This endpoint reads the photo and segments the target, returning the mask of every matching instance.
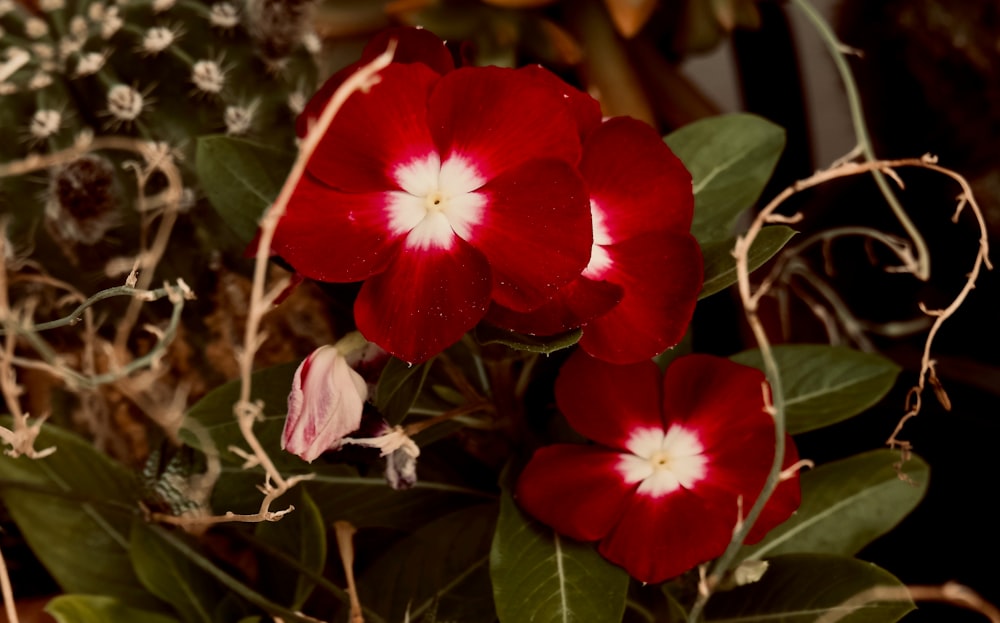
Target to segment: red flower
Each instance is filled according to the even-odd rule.
[[[521,474],[515,496],[526,511],[564,535],[583,541],[600,541],[599,552],[643,582],[663,582],[723,553],[740,516],[739,498],[744,512],[749,511],[763,487],[773,459],[774,424],[763,403],[763,373],[727,360],[705,355],[691,355],[675,359],[661,381],[658,367],[649,361],[623,366],[609,365],[577,351],[565,364],[555,384],[557,404],[575,430],[601,445],[557,444],[539,449]],[[780,484],[752,529],[746,542],[755,542],[791,515],[801,501],[797,476]],[[796,449],[788,437],[784,460],[786,467],[798,460]]]
[[[381,72],[379,82],[369,92],[352,94],[321,141],[276,230],[272,249],[305,277],[330,282],[364,282],[355,304],[355,321],[366,338],[407,362],[424,361],[460,338],[483,318],[491,301],[517,311],[529,311],[542,305],[580,274],[589,258],[593,232],[586,191],[575,167],[582,155],[578,126],[562,92],[531,72],[491,67],[454,69],[442,42],[430,43],[424,31],[412,30],[401,37],[397,61]],[[321,109],[333,88],[325,86],[304,113],[304,124]],[[344,78],[342,74],[331,79],[334,87]],[[366,57],[383,50],[369,47]]]
[[[704,279],[701,251],[690,231],[693,215],[693,193],[690,173],[650,126],[631,118],[619,117],[600,122],[599,113],[587,111],[589,96],[563,86],[567,96],[576,102],[577,120],[585,144],[579,170],[587,184],[592,216],[594,242],[588,266],[577,280],[561,291],[549,304],[527,313],[514,312],[496,303],[487,318],[497,325],[532,334],[550,335],[583,325],[580,347],[593,356],[612,363],[633,363],[653,357],[680,342],[690,321]]]

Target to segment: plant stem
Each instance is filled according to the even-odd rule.
[[[853,127],[861,153],[865,161],[872,162],[876,159],[864,118],[864,114],[856,82],[845,55],[846,46],[839,40],[828,23],[807,0],[791,0],[812,24],[826,45],[843,83],[848,101]],[[912,271],[915,277],[925,282],[930,277],[930,257],[926,242],[907,214],[889,185],[885,175],[881,171],[873,170],[872,174],[880,190],[899,222],[913,242],[916,253],[916,265]]]

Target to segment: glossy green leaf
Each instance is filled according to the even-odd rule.
[[[581,330],[577,329],[553,336],[532,336],[502,329],[486,324],[479,324],[474,331],[475,338],[481,345],[500,344],[515,350],[540,354],[549,354],[575,345],[579,340],[582,334]]]
[[[702,246],[702,251],[704,262],[704,283],[699,298],[704,298],[724,289],[737,282],[735,259],[732,253],[735,245],[735,237],[723,240],[711,242]],[[750,271],[754,271],[778,253],[796,232],[791,228],[781,225],[763,227],[750,249],[748,258]]]
[[[495,501],[496,495],[461,486],[420,480],[411,489],[398,491],[390,488],[382,476],[362,477],[351,467],[340,465],[314,465],[316,476],[300,485],[305,487],[327,523],[340,519],[346,520],[358,527],[379,527],[409,530],[447,512],[486,502]],[[258,496],[247,495],[261,479],[260,473],[243,471],[235,468],[225,468],[223,479],[225,486],[218,486],[212,501],[215,512],[232,511],[238,513],[257,512],[260,500]],[[273,508],[286,508],[291,501],[282,496],[274,503]]]
[[[215,209],[231,229],[244,241],[251,241],[256,231],[260,217],[277,196],[294,161],[294,155],[267,145],[227,135],[200,136],[197,141],[196,168],[201,186]]]
[[[764,558],[787,553],[821,553],[853,555],[875,539],[891,530],[916,507],[926,493],[930,469],[920,457],[914,456],[897,470],[900,456],[898,451],[879,449],[827,464],[801,474],[802,500],[800,507],[791,518],[770,532],[762,542],[742,549],[741,558]]]
[[[368,568],[359,581],[360,601],[390,621],[403,621],[408,610],[411,621],[418,620],[435,607],[441,620],[445,620],[444,610],[454,609],[458,602],[478,602],[477,611],[492,614],[493,609],[489,597],[489,581],[485,579],[480,587],[469,587],[465,581],[478,571],[485,570],[497,511],[496,503],[463,509],[443,516],[421,527],[394,545]],[[491,620],[480,616],[468,620]],[[476,589],[461,591],[461,587]]]
[[[115,598],[99,595],[80,595],[75,594],[57,596],[50,600],[45,607],[45,611],[51,615],[57,623],[179,623],[178,619],[161,613],[134,608],[124,604]]]
[[[825,427],[859,414],[875,404],[891,389],[900,370],[894,362],[876,354],[860,352],[846,347],[823,345],[779,345],[772,347],[784,390],[787,430],[791,435]],[[731,358],[737,362],[763,370],[763,363],[759,349],[736,354]]]
[[[194,419],[209,434],[224,465],[242,466],[243,459],[228,450],[230,445],[245,448],[246,444],[233,414],[233,406],[240,395],[240,381],[232,381],[212,390],[190,409],[180,433],[181,440],[193,447],[206,451],[194,430]],[[300,469],[306,467],[306,463],[294,455],[280,451],[280,441],[287,410],[287,400],[298,361],[260,370],[252,375],[251,399],[263,401],[263,419],[255,424],[255,433],[280,469]]]
[[[225,592],[222,586],[212,577],[164,540],[142,520],[136,520],[132,527],[130,543],[132,563],[137,575],[148,590],[174,607],[185,622],[192,623],[212,623],[214,609]]]
[[[860,603],[853,602],[874,587],[882,587],[895,591],[903,591],[903,585],[893,576],[879,567],[853,558],[819,554],[791,554],[770,559],[767,571],[758,582],[724,592],[716,593],[709,602],[705,612],[705,620],[710,623],[812,623],[831,610],[843,610],[848,613],[837,619],[838,623],[894,623],[914,608],[912,601],[906,598],[898,601],[876,601]]]
[[[629,579],[624,570],[604,560],[592,544],[578,542],[560,536],[549,528],[531,519],[518,508],[508,491],[501,496],[501,507],[490,557],[490,567],[497,613],[502,623],[519,623],[523,621],[558,622],[621,621],[624,612]]]
[[[218,619],[223,621],[240,620],[251,614],[248,603],[264,611],[289,623],[309,623],[315,620],[274,602],[254,590],[221,568],[219,564],[206,556],[181,533],[168,529],[156,524],[141,524],[137,522],[135,527],[147,533],[137,538],[152,541],[146,551],[150,552],[159,549],[172,559],[169,564],[180,568],[182,558],[190,564],[190,568],[199,570],[195,578],[211,577],[214,583],[222,585],[225,590],[216,594],[222,596],[218,600],[218,606],[214,609]],[[246,601],[238,607],[244,613],[233,617],[234,601],[238,598]],[[174,556],[178,562],[174,565]]]
[[[258,539],[290,555],[306,568],[319,573],[324,569],[327,553],[326,528],[322,514],[304,487],[294,487],[290,493],[294,501],[295,510],[277,522],[263,522],[256,525],[255,532]],[[303,575],[292,572],[280,564],[265,564],[260,568],[262,583],[278,594],[277,601],[288,605],[294,610],[299,610],[314,589],[314,583]]]
[[[421,392],[429,371],[433,364],[433,360],[416,365],[408,364],[396,358],[391,358],[379,378],[375,399],[375,406],[389,423],[394,425],[402,422]]]
[[[129,605],[161,610],[164,605],[146,590],[132,571],[128,553],[129,527],[138,510],[139,491],[133,475],[81,438],[55,426],[43,425],[35,446],[41,448],[56,446],[57,452],[43,459],[15,458],[0,453],[0,497],[34,553],[66,593],[104,595],[114,597]],[[11,427],[10,417],[3,417],[0,424]]]
[[[784,148],[785,134],[782,128],[760,117],[748,114],[732,114],[708,118],[687,125],[665,137],[666,143],[684,163],[692,175],[695,195],[695,210],[692,232],[702,245],[727,239],[733,235],[733,227],[738,217],[756,202],[770,177]]]

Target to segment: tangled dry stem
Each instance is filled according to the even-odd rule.
[[[245,459],[244,468],[262,467],[265,477],[259,488],[264,495],[258,513],[243,515],[230,512],[215,516],[188,516],[178,517],[155,515],[156,519],[169,523],[186,526],[233,522],[251,522],[276,521],[293,510],[293,505],[275,512],[270,509],[271,505],[295,485],[314,476],[310,474],[287,477],[282,475],[254,432],[254,424],[262,418],[262,403],[252,400],[252,373],[255,354],[267,336],[260,328],[262,319],[289,285],[289,279],[281,279],[267,287],[266,281],[271,245],[276,227],[299,181],[305,173],[306,165],[333,119],[350,96],[357,92],[365,92],[377,83],[379,72],[391,63],[395,48],[394,41],[385,52],[360,68],[345,80],[326,105],[320,117],[301,142],[297,158],[278,196],[261,219],[257,251],[243,344],[239,357],[240,381],[240,395],[232,410],[249,451],[235,448],[229,449]]]
[[[44,417],[36,418],[34,422],[29,422],[29,415],[20,408],[20,397],[22,390],[18,384],[13,367],[14,355],[18,334],[18,329],[24,322],[23,314],[11,309],[8,293],[5,240],[0,235],[0,322],[4,339],[0,364],[0,392],[8,406],[13,420],[13,428],[0,427],[0,437],[8,448],[4,451],[9,455],[15,457],[23,455],[32,458],[44,458],[56,450],[52,447],[39,450],[34,447]]]
[[[732,542],[703,583],[703,589],[691,613],[691,620],[696,621],[711,595],[712,587],[717,586],[731,565],[749,530],[781,479],[785,432],[783,391],[780,376],[767,333],[758,315],[759,303],[774,284],[778,273],[772,272],[754,288],[750,281],[749,250],[763,227],[768,224],[794,222],[800,219],[800,215],[789,217],[776,214],[776,210],[791,196],[834,179],[878,171],[903,185],[895,169],[913,167],[932,171],[948,176],[960,185],[959,203],[953,217],[954,222],[966,206],[973,212],[980,230],[979,246],[973,266],[962,289],[945,309],[929,310],[921,304],[920,309],[934,320],[926,340],[917,383],[909,393],[906,413],[887,442],[890,447],[899,448],[905,461],[911,445],[898,437],[906,421],[919,413],[923,392],[928,382],[945,401],[946,395],[937,378],[931,352],[934,339],[942,324],[957,311],[973,288],[982,267],[990,269],[988,237],[983,215],[967,182],[960,174],[939,165],[933,157],[926,155],[921,158],[860,162],[845,160],[796,183],[782,191],[761,210],[744,235],[738,238],[733,253],[736,264],[739,292],[745,315],[762,355],[767,376],[772,387],[772,411],[776,422],[775,457],[767,483],[742,525],[735,532]],[[893,248],[901,262],[896,271],[910,273],[918,277],[919,263],[906,246],[882,235],[874,238]],[[864,236],[864,230],[855,233]]]
[[[0,593],[3,597],[6,617],[9,623],[18,623],[19,619],[14,599],[13,591],[10,580],[4,557],[2,552],[0,552]]]
[[[352,524],[346,521],[341,520],[334,522],[337,545],[347,583],[347,589],[350,605],[350,623],[365,623],[354,574],[354,552],[353,539],[356,529]]]
[[[68,163],[87,153],[105,150],[131,152],[141,159],[126,163],[138,177],[137,209],[143,216],[143,228],[139,254],[132,262],[132,272],[124,287],[107,289],[87,299],[68,284],[39,275],[34,278],[69,292],[81,305],[69,315],[56,321],[34,325],[30,314],[34,304],[31,300],[23,302],[15,312],[18,322],[5,324],[5,332],[23,339],[40,355],[41,360],[13,356],[12,351],[3,361],[9,373],[12,365],[43,370],[62,380],[71,389],[84,390],[107,384],[118,384],[140,369],[156,367],[177,327],[184,301],[194,296],[185,284],[166,285],[155,296],[149,288],[157,265],[165,250],[181,201],[183,189],[181,175],[168,150],[161,145],[130,137],[81,135],[73,147],[47,154],[32,154],[21,160],[0,164],[0,177],[22,175]],[[109,353],[111,371],[101,375],[95,374],[95,333],[89,307],[110,296],[132,296],[126,316],[116,329],[115,345]],[[149,329],[158,337],[155,346],[143,357],[133,358],[124,345],[133,328],[142,304],[165,295],[176,304],[167,330]],[[58,327],[75,325],[82,315],[86,323],[84,337],[83,372],[68,367],[40,336],[39,332]],[[155,172],[163,175],[167,186],[150,206],[145,193],[146,185]],[[158,217],[160,221],[152,248],[145,248],[146,231],[153,219]],[[143,410],[166,429],[169,418],[158,418],[159,408]],[[139,396],[122,384],[123,393]],[[4,283],[3,294],[6,301],[7,289]],[[11,397],[5,393],[9,405]]]
[[[919,601],[944,603],[978,612],[992,623],[1000,623],[1000,611],[974,591],[966,586],[953,582],[949,582],[939,586],[916,585],[912,586],[876,586],[862,592],[845,601],[836,608],[828,611],[818,618],[815,623],[837,623],[858,610],[878,603]]]

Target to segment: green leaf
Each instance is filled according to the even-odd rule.
[[[197,141],[196,168],[200,183],[210,201],[220,216],[242,240],[248,241],[252,239],[256,231],[260,217],[277,196],[294,161],[294,155],[267,145],[226,135],[200,136]]]
[[[906,594],[903,586],[894,576],[874,565],[853,558],[818,554],[790,554],[772,559],[766,572],[760,581],[714,595],[705,610],[705,620],[710,623],[812,623],[831,610],[846,608],[850,613],[836,620],[841,623],[893,623],[915,608],[911,600],[905,597],[897,601],[877,601],[861,604],[847,603],[870,589],[880,587]]]
[[[233,413],[233,406],[240,395],[240,382],[236,380],[225,384],[211,391],[190,409],[180,432],[180,439],[191,446],[204,451],[217,451],[224,465],[240,466],[244,460],[227,449],[230,445],[245,448],[246,444]],[[306,466],[305,462],[293,455],[280,450],[280,440],[287,412],[287,400],[298,361],[260,370],[252,375],[251,401],[263,401],[263,419],[255,424],[254,431],[278,468],[284,470],[301,469]],[[204,448],[195,430],[198,423],[213,441],[215,448]]]
[[[412,365],[393,357],[389,361],[379,378],[374,402],[376,407],[387,421],[393,425],[401,423],[418,398],[434,360],[416,365]]]
[[[722,290],[737,282],[735,259],[732,254],[735,244],[735,237],[705,244],[702,248],[704,263],[704,283],[699,298],[704,298]],[[754,271],[778,253],[796,233],[794,229],[781,225],[763,227],[750,249],[748,258],[750,272]]]
[[[930,469],[922,459],[914,455],[897,471],[896,465],[900,460],[899,452],[886,449],[879,449],[823,465],[801,475],[802,499],[800,507],[791,518],[770,532],[762,542],[742,549],[740,558],[763,558],[791,552],[854,555],[873,540],[888,532],[916,507],[926,493]],[[901,480],[900,473],[909,480]]]
[[[328,519],[345,519],[357,526],[409,529],[445,512],[496,500],[496,495],[461,486],[419,480],[411,489],[397,491],[388,486],[384,478],[338,477],[320,474],[306,484],[323,513]]]
[[[179,623],[179,619],[156,612],[134,608],[124,604],[115,598],[99,595],[60,595],[50,600],[45,607],[45,611],[59,623]]]
[[[515,350],[540,354],[549,354],[575,345],[582,335],[582,330],[576,329],[552,336],[534,336],[506,330],[486,324],[480,324],[474,329],[473,334],[477,342],[483,345],[500,344]]]
[[[324,569],[327,553],[326,530],[322,514],[303,486],[293,488],[290,494],[298,499],[294,501],[295,511],[276,522],[263,522],[256,525],[255,534],[262,541],[290,555],[305,567],[319,573]],[[292,610],[299,610],[314,589],[314,583],[303,575],[290,572],[281,564],[264,564],[261,569],[261,585],[273,588],[280,602],[289,605]]]
[[[497,613],[502,623],[518,623],[523,621],[558,622],[621,621],[624,612],[629,579],[624,570],[604,560],[592,545],[564,538],[525,515],[516,505],[508,490],[501,497],[500,513],[490,556],[490,567]]]
[[[241,603],[242,615],[232,616],[234,601],[240,598],[264,611],[289,623],[308,623],[314,620],[270,600],[220,568],[218,564],[201,553],[197,548],[193,547],[183,535],[155,524],[142,524],[142,529],[150,534],[141,538],[156,539],[150,550],[170,548],[174,551],[172,555],[189,562],[192,569],[198,569],[229,591],[221,594],[216,610],[217,618],[222,621],[241,620],[249,615],[250,608]]]
[[[369,567],[358,582],[361,602],[390,621],[402,621],[409,610],[409,620],[416,621],[436,606],[440,620],[447,620],[443,611],[457,606],[453,602],[478,602],[477,609],[492,615],[493,609],[489,598],[489,584],[487,578],[478,591],[458,592],[468,578],[480,570],[485,570],[497,511],[496,504],[486,504],[463,509],[443,516],[421,527],[397,543]],[[489,620],[480,616],[469,620]]]
[[[105,595],[120,599],[124,604],[160,610],[165,606],[146,590],[132,570],[128,552],[129,526],[138,509],[137,502],[140,498],[137,480],[129,472],[81,438],[57,427],[43,425],[36,444],[37,448],[56,447],[58,451],[43,459],[34,460],[23,456],[15,459],[5,454],[0,455],[0,497],[34,553],[66,593]],[[11,418],[2,417],[0,424],[11,428]]]
[[[327,524],[338,519],[346,520],[358,527],[379,527],[409,530],[447,512],[496,500],[496,495],[465,487],[421,480],[412,489],[397,491],[388,486],[383,477],[361,477],[352,467],[341,465],[314,465],[315,477],[298,485],[306,488]],[[248,495],[261,480],[261,474],[226,467],[222,479],[213,496],[213,508],[218,512],[250,513],[259,510],[260,497]],[[284,508],[293,500],[282,497],[273,504],[273,508]]]
[[[210,575],[196,565],[181,552],[160,538],[159,534],[138,518],[133,523],[130,542],[132,563],[137,575],[148,590],[173,606],[187,623],[213,623],[213,611],[225,592],[222,586]]]
[[[783,129],[760,117],[748,114],[732,114],[708,118],[687,125],[667,136],[664,140],[692,173],[695,198],[694,220],[691,231],[702,245],[728,239],[739,216],[756,202],[764,188],[784,148],[785,134]]]
[[[797,434],[825,427],[857,415],[878,402],[891,389],[900,370],[899,366],[881,355],[860,352],[846,347],[823,345],[779,345],[772,347],[784,390],[787,432]],[[735,354],[731,360],[763,370],[763,361],[758,349]]]

